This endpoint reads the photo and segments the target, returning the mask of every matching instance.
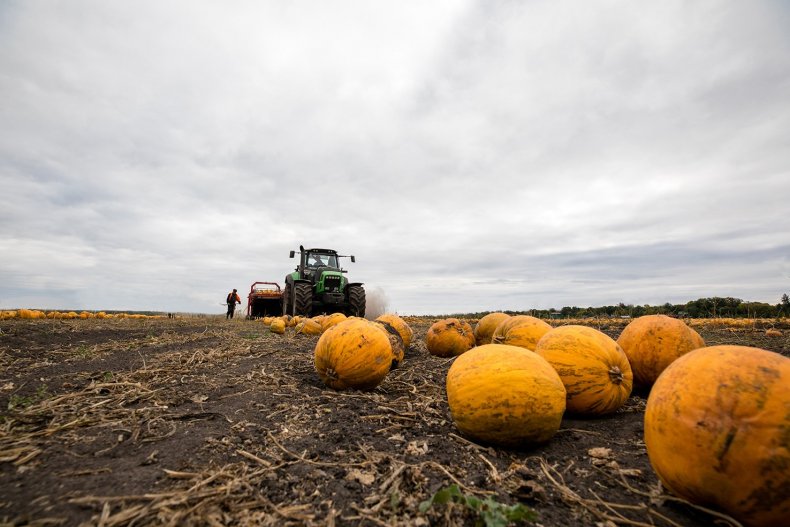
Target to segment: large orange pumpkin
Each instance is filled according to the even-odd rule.
[[[395,368],[403,361],[405,354],[405,348],[403,340],[400,333],[390,324],[377,319],[374,323],[386,332],[388,338],[392,349],[392,360],[391,369]]]
[[[475,345],[475,340],[473,330],[469,323],[455,318],[450,318],[434,322],[426,334],[426,347],[430,354],[441,357],[450,357],[459,355],[467,351]]]
[[[337,390],[352,388],[367,390],[373,389],[382,381],[389,371],[393,358],[393,353],[390,341],[385,330],[375,323],[359,318],[350,318],[327,329],[318,340],[315,350],[314,359],[316,371],[327,386]]]
[[[740,346],[723,345],[702,348],[690,352],[669,365],[652,387],[645,412],[645,441],[650,462],[664,485],[675,494],[697,504],[721,509],[747,525],[756,526],[790,525],[790,386],[790,359],[766,350]]]
[[[576,325],[568,325],[553,329],[547,333],[538,341],[535,351],[553,366],[561,378],[567,393],[567,411],[583,415],[601,415],[613,412],[620,408],[630,395],[633,382],[632,372],[628,360],[620,346],[612,338],[597,330],[589,327]]]
[[[320,322],[322,326],[322,330],[326,331],[333,326],[347,319],[346,314],[338,312],[326,316],[322,318]]]
[[[550,325],[538,318],[526,315],[517,315],[504,320],[496,327],[492,336],[492,343],[518,346],[533,351],[541,337],[553,328]]]
[[[397,330],[401,337],[405,348],[409,349],[413,336],[413,331],[411,328],[402,318],[395,314],[384,314],[375,319],[378,321],[384,322],[390,325]]]
[[[487,344],[473,349],[456,358],[448,372],[446,383],[448,402],[453,420],[460,431],[467,436],[479,442],[508,446],[521,446],[544,442],[551,438],[559,428],[566,403],[566,392],[561,380],[550,364],[537,354],[519,347],[503,345]]]
[[[705,346],[705,342],[700,335],[681,320],[663,315],[648,315],[636,319],[629,323],[623,331],[617,341],[627,356],[632,368],[635,385],[646,387],[651,386],[666,367],[679,357],[695,349]]]
[[[474,336],[475,334],[476,345],[488,344],[491,343],[493,332],[500,323],[510,318],[509,314],[498,312],[494,312],[483,316],[474,327]]]

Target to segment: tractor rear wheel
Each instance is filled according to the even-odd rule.
[[[296,283],[294,286],[294,297],[293,301],[294,311],[293,315],[304,316],[311,317],[312,303],[312,285],[308,283]]]
[[[353,285],[348,287],[348,297],[349,311],[347,314],[350,316],[365,317],[366,302],[365,289],[361,286]]]
[[[290,313],[292,304],[291,299],[291,288],[292,290],[291,284],[286,284],[282,297],[282,315],[288,315],[292,313]]]

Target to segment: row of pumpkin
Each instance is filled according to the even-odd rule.
[[[166,318],[162,315],[150,315],[138,314],[93,312],[83,311],[79,313],[72,311],[67,312],[34,310],[28,309],[20,309],[16,310],[10,310],[0,311],[0,320],[15,319],[83,319],[101,319],[122,318],[139,319]]]
[[[534,317],[493,313],[481,318],[473,329],[467,321],[453,318],[441,320],[430,326],[424,342],[429,353],[441,357],[455,357],[446,377],[447,399],[453,422],[464,435],[482,444],[523,447],[548,441],[559,429],[565,411],[586,417],[614,413],[630,396],[633,384],[649,393],[645,413],[644,440],[650,462],[665,487],[677,495],[699,505],[721,509],[744,524],[757,526],[790,525],[790,359],[777,353],[751,347],[727,345],[707,346],[702,337],[683,321],[662,315],[643,316],[630,322],[616,340],[588,326],[568,325],[555,328]],[[315,369],[327,386],[336,389],[373,389],[403,358],[403,350],[409,347],[413,334],[407,323],[396,315],[385,315],[376,321],[333,315],[301,320],[278,319],[302,333],[320,334],[314,353]]]

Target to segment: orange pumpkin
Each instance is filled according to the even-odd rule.
[[[526,315],[517,315],[504,320],[496,327],[492,336],[492,343],[518,346],[533,351],[541,337],[553,328],[550,325],[538,318]]]
[[[681,320],[663,315],[648,315],[636,319],[629,323],[623,331],[617,341],[627,356],[632,368],[635,385],[646,387],[651,386],[666,367],[679,357],[695,349],[705,346],[705,342],[700,335]]]
[[[270,332],[278,334],[284,334],[286,326],[286,321],[282,318],[278,317],[278,318],[273,319],[270,325]]]
[[[493,332],[500,323],[510,318],[509,314],[498,312],[494,312],[483,316],[474,327],[474,332],[476,343],[476,345],[488,344],[492,342]]]
[[[17,317],[23,319],[32,319],[36,318],[36,313],[32,310],[26,309],[22,308],[24,309],[19,309],[17,312]]]
[[[325,316],[321,320],[322,330],[325,331],[331,327],[341,322],[346,320],[346,315],[340,312]]]
[[[352,388],[370,390],[376,387],[385,377],[389,371],[393,358],[393,351],[387,334],[379,325],[361,318],[351,318],[335,325],[326,330],[319,339],[315,348],[314,359],[316,371],[326,385],[337,390]]]
[[[568,325],[553,329],[544,335],[537,344],[535,351],[553,366],[561,378],[567,393],[567,411],[583,415],[601,415],[613,412],[620,408],[630,395],[633,382],[633,376],[628,360],[620,346],[612,338],[597,330],[586,326]]]
[[[693,350],[668,366],[652,387],[645,412],[645,441],[650,462],[664,485],[675,494],[697,504],[721,509],[747,525],[760,527],[790,525],[790,393],[790,360],[777,353],[743,346],[721,345]]]
[[[314,335],[320,335],[322,332],[322,327],[320,323],[312,319],[308,318],[304,319],[295,326],[295,331],[297,334]]]
[[[503,345],[487,344],[475,348],[456,358],[448,372],[446,383],[447,396],[452,418],[459,430],[465,435],[476,441],[507,446],[521,446],[544,442],[551,438],[559,428],[566,403],[566,392],[561,380],[551,365],[540,356],[519,347]]]
[[[411,328],[402,318],[395,314],[384,314],[375,319],[378,321],[384,322],[389,324],[398,331],[402,339],[404,347],[407,349],[410,347],[413,336],[413,331]]]
[[[391,369],[395,368],[403,361],[405,354],[405,346],[400,333],[390,324],[377,319],[374,323],[386,332],[388,338],[392,349],[392,360]]]
[[[475,345],[475,340],[473,331],[471,326],[468,322],[460,320],[456,318],[448,318],[434,323],[429,329],[426,335],[426,347],[430,354],[441,357],[450,357],[459,355],[467,351]]]

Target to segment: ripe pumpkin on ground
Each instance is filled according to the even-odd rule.
[[[518,346],[529,350],[534,351],[538,341],[552,328],[549,324],[535,317],[524,315],[517,315],[504,320],[497,326],[493,333],[491,342],[497,344],[504,344]]]
[[[666,368],[655,383],[648,398],[645,414],[645,441],[649,460],[663,484],[675,494],[697,504],[721,509],[746,525],[762,527],[790,525],[790,393],[790,359],[774,352],[743,346],[721,345],[696,349],[679,358]]]
[[[413,336],[413,331],[411,328],[402,318],[395,314],[383,314],[376,319],[376,321],[386,322],[396,329],[402,338],[404,347],[407,349],[410,347]]]
[[[381,326],[362,318],[351,318],[329,328],[320,337],[315,348],[314,359],[316,371],[326,385],[337,390],[352,388],[363,390],[370,390],[376,387],[385,377],[389,371],[393,360],[393,351],[387,333]]]
[[[476,343],[476,345],[488,344],[492,342],[492,338],[495,328],[502,322],[510,318],[509,314],[498,312],[494,312],[483,316],[474,327],[474,332]]]
[[[24,309],[25,308],[17,310],[17,317],[23,319],[33,319],[37,318],[37,316],[34,310]]]
[[[331,327],[347,319],[346,315],[340,312],[339,312],[324,316],[321,320],[322,330],[325,331]]]
[[[629,397],[632,389],[633,377],[630,365],[624,352],[616,342],[605,334],[593,328],[576,325],[568,325],[553,329],[547,333],[538,341],[535,351],[553,366],[561,378],[567,393],[566,410],[581,415],[602,415],[617,411]]]
[[[404,359],[406,347],[400,333],[389,323],[376,319],[374,323],[386,332],[388,338],[392,349],[392,360],[391,369],[395,369]]]
[[[284,334],[286,326],[286,323],[284,319],[280,317],[273,319],[270,325],[270,332],[278,334]]]
[[[705,342],[700,335],[681,320],[664,315],[646,315],[638,318],[629,323],[623,331],[617,341],[627,356],[633,372],[635,385],[647,387],[652,385],[664,369],[681,356],[695,349],[705,346]]]
[[[553,436],[559,428],[566,405],[566,391],[560,378],[552,366],[540,356],[521,347],[492,344],[487,344],[475,348],[456,358],[448,372],[446,383],[448,402],[453,420],[463,434],[480,443],[508,446],[522,446],[545,442]]]
[[[312,319],[307,318],[303,320],[295,326],[295,331],[297,334],[314,335],[320,335],[322,332],[322,328],[320,323]]]
[[[472,327],[468,322],[460,320],[456,318],[450,318],[434,322],[426,334],[426,347],[430,354],[440,357],[450,357],[460,355],[475,346],[475,339]]]

